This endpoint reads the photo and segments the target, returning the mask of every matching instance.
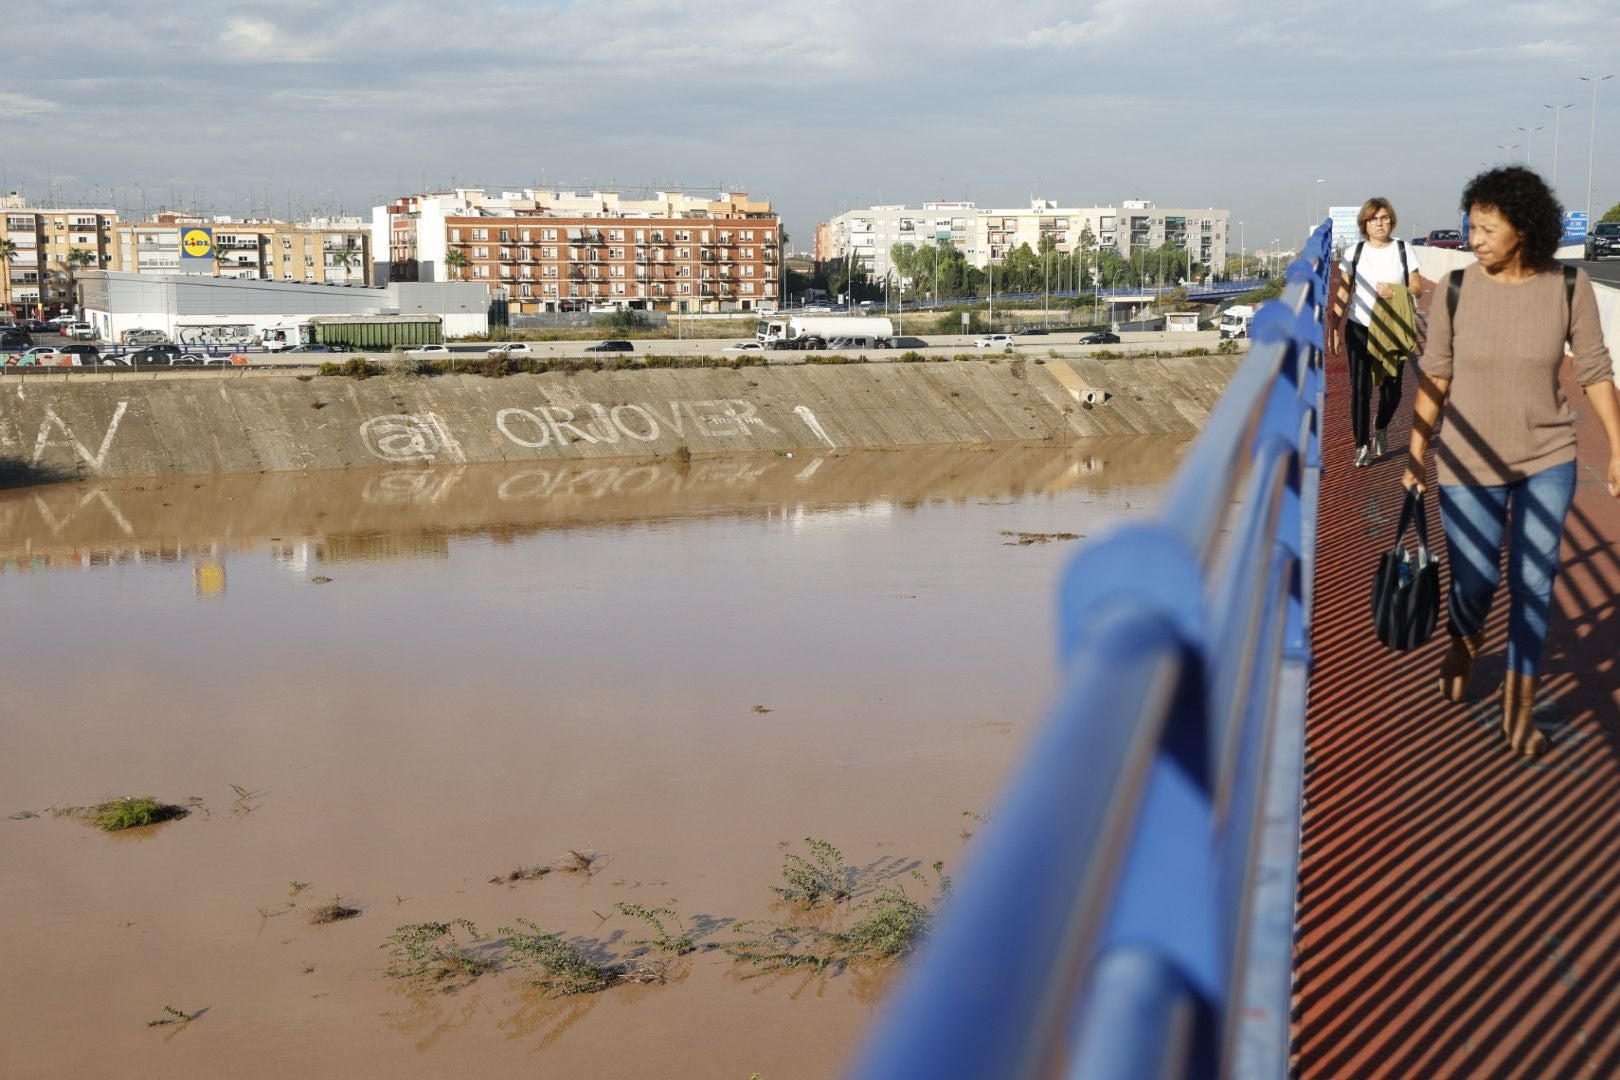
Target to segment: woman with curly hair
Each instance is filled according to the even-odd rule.
[[[1608,439],[1607,484],[1610,495],[1620,497],[1620,415],[1612,359],[1603,342],[1594,290],[1584,271],[1563,267],[1553,258],[1562,230],[1560,205],[1540,177],[1524,167],[1505,167],[1482,173],[1468,183],[1460,203],[1469,216],[1468,242],[1478,262],[1452,274],[1433,300],[1403,485],[1425,490],[1425,453],[1443,415],[1446,422],[1436,445],[1436,473],[1450,568],[1448,607],[1449,646],[1439,668],[1439,690],[1448,700],[1461,701],[1484,635],[1484,626],[1499,580],[1499,557],[1506,537],[1509,619],[1506,672],[1501,696],[1503,736],[1516,753],[1534,757],[1546,751],[1549,739],[1534,725],[1533,714],[1564,520],[1574,495],[1576,441],[1572,417],[1558,380],[1568,341],[1574,374]]]

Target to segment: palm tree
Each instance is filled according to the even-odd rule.
[[[10,263],[18,250],[14,241],[7,239],[0,239],[0,282],[3,282],[3,291],[0,291],[0,306],[9,307],[11,298]]]
[[[455,271],[458,278],[465,281],[472,262],[463,250],[452,248],[447,251],[445,261],[446,265],[450,270]]]
[[[343,248],[336,251],[334,255],[334,263],[342,268],[348,273],[362,262],[360,249],[354,246],[351,241]]]
[[[77,314],[79,310],[76,273],[81,268],[99,261],[95,252],[80,248],[74,248],[69,251],[65,259],[68,302],[70,308]]]

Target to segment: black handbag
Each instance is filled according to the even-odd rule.
[[[1426,643],[1435,630],[1440,603],[1438,563],[1429,546],[1421,492],[1415,487],[1407,490],[1403,503],[1393,549],[1381,555],[1373,583],[1371,606],[1377,638],[1388,648],[1405,651],[1419,647]],[[1416,524],[1417,548],[1410,552],[1401,544],[1410,521]]]

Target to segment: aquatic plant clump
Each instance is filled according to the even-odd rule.
[[[104,831],[111,832],[150,825],[183,817],[188,813],[184,808],[159,802],[155,797],[154,796],[128,797],[100,804],[89,809],[89,819],[92,824]]]

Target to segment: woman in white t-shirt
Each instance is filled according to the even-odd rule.
[[[1373,311],[1379,299],[1390,299],[1395,285],[1408,286],[1415,300],[1422,286],[1416,258],[1404,242],[1393,237],[1397,216],[1391,203],[1381,196],[1367,199],[1356,218],[1363,240],[1346,248],[1340,264],[1341,282],[1332,311],[1332,350],[1338,351],[1340,321],[1348,313],[1344,326],[1351,380],[1351,421],[1357,447],[1355,466],[1368,466],[1387,451],[1387,428],[1402,398],[1400,369],[1380,383],[1376,423],[1369,425],[1370,400],[1374,383],[1374,362],[1369,348],[1368,335]]]

